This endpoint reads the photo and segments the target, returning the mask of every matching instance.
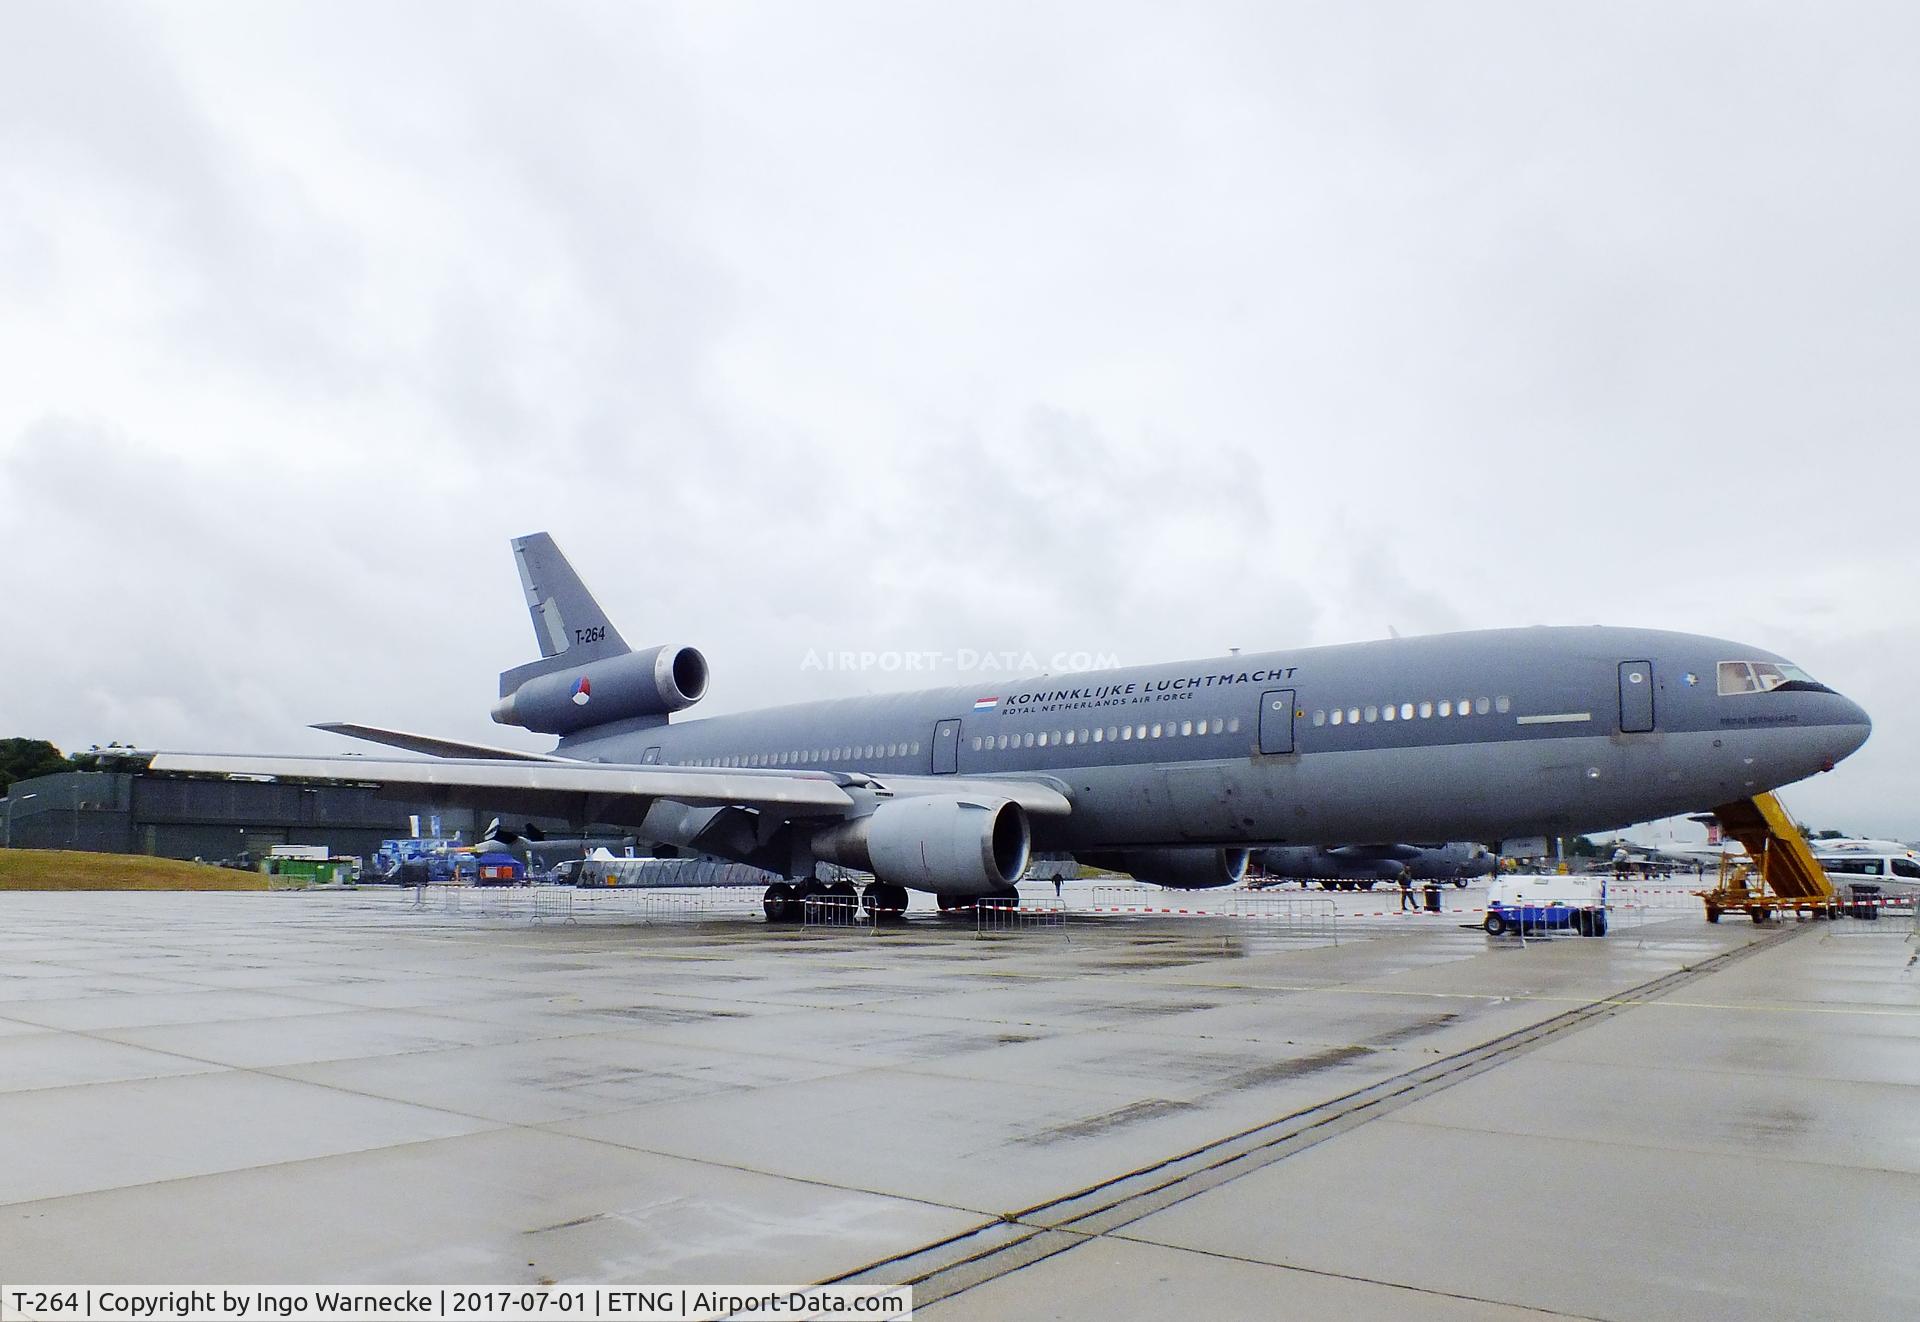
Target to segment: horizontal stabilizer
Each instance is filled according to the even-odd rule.
[[[549,754],[510,749],[352,723],[335,722],[314,724],[311,728],[434,757],[513,761],[548,762],[565,760]]]

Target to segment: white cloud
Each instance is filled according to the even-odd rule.
[[[1908,6],[1748,6],[1565,11],[1531,6],[720,5],[91,7],[17,2],[0,27],[0,515],[29,605],[0,642],[10,733],[207,746],[302,747],[301,721],[348,716],[487,738],[492,676],[527,650],[504,538],[549,526],[635,638],[695,641],[716,663],[716,707],[884,682],[801,671],[810,648],[1093,649],[1135,660],[1453,627],[1602,620],[1731,635],[1795,656],[1875,713],[1876,738],[1839,772],[1803,790],[1810,818],[1919,835],[1920,705],[1902,671],[1920,636],[1905,499],[1917,470],[1915,88],[1905,60],[1920,22]]]

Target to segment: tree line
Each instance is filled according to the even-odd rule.
[[[67,755],[49,741],[16,737],[0,739],[0,796],[5,795],[13,782],[66,772],[97,770],[105,756],[124,747],[116,741],[104,747],[96,745],[85,752]]]

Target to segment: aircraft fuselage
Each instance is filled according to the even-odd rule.
[[[592,761],[781,769],[855,774],[1039,780],[1071,798],[1072,814],[1034,820],[1034,847],[1049,850],[1346,843],[1358,840],[1488,839],[1596,831],[1726,803],[1825,771],[1865,742],[1871,723],[1858,705],[1819,684],[1801,681],[1767,691],[1721,692],[1715,677],[1721,662],[1787,664],[1764,649],[1698,635],[1603,627],[1555,627],[1461,633],[1264,653],[812,703],[660,724],[620,723],[583,729],[560,741],[559,754]],[[660,838],[681,833],[663,820]]]

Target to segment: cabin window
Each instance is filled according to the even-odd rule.
[[[1049,736],[1048,732],[1040,732],[1037,737],[1037,746],[1044,747],[1048,746]]]
[[[1344,714],[1342,710],[1337,708],[1332,711],[1330,719],[1331,724],[1337,726],[1343,724],[1344,718]]]
[[[1025,734],[1022,742],[1025,748],[1031,748],[1035,746],[1035,736],[1031,731]]]
[[[1370,705],[1365,708],[1365,720],[1370,723],[1376,722],[1378,718],[1378,709],[1374,706]]]
[[[1414,718],[1414,705],[1409,702],[1402,704],[1400,708],[1400,718],[1403,720],[1410,720]]]
[[[1501,714],[1507,714],[1511,709],[1511,699],[1507,696],[1499,696],[1495,698],[1495,711]]]
[[[1382,718],[1387,721],[1394,721],[1397,717],[1397,709],[1393,704],[1389,703],[1382,708]]]
[[[1471,699],[1460,699],[1456,705],[1456,713],[1460,716],[1466,716],[1470,714],[1472,710]]]
[[[1450,701],[1446,700],[1441,700],[1438,705],[1438,715],[1442,718],[1450,717],[1452,713],[1452,705]]]
[[[1239,717],[1235,716],[1228,719],[1227,728],[1229,733],[1235,733],[1239,732],[1241,723]]]
[[[1421,719],[1429,719],[1433,716],[1434,710],[1434,704],[1430,701],[1423,701],[1418,704],[1418,714]]]
[[[1093,731],[1093,742],[1103,742],[1103,729],[1096,727]]]
[[[1475,704],[1475,714],[1482,715],[1488,714],[1491,708],[1490,699],[1483,696],[1476,699]]]

